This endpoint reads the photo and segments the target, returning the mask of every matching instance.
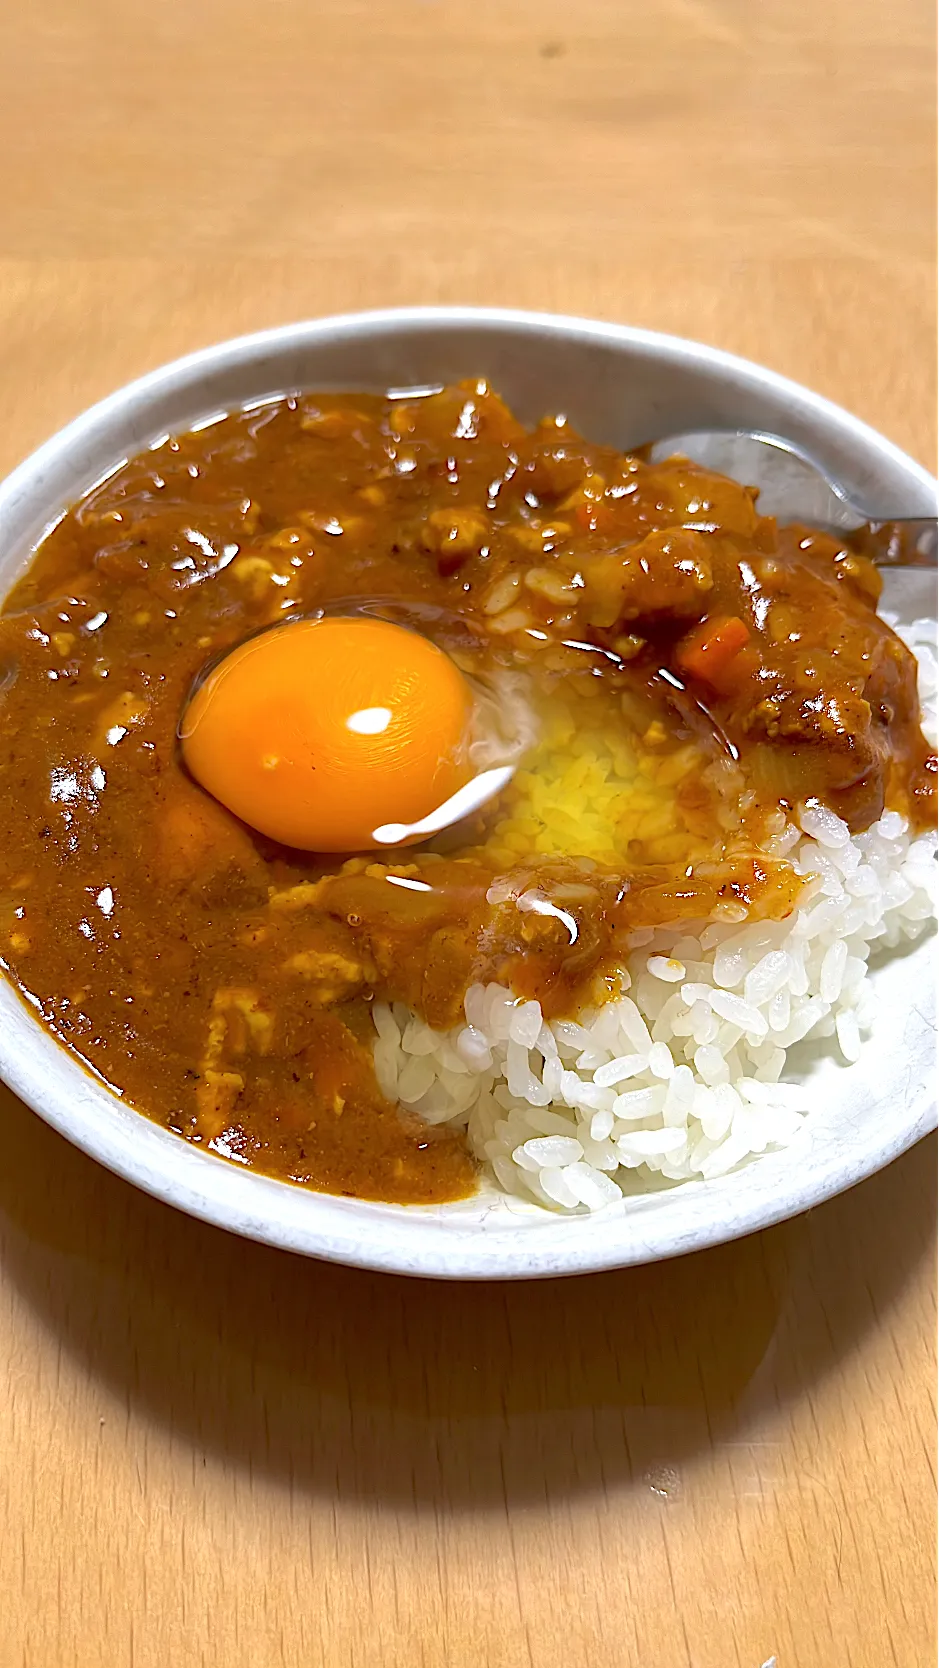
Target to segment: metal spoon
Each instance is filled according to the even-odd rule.
[[[784,523],[799,522],[837,532],[867,530],[871,537],[864,541],[865,552],[879,565],[901,568],[934,568],[937,564],[937,518],[887,516],[872,506],[862,506],[799,446],[778,435],[758,432],[706,430],[672,435],[648,445],[650,461],[660,462],[677,455],[759,489],[759,511]]]

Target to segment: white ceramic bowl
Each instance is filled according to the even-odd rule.
[[[305,1254],[402,1273],[455,1278],[518,1278],[588,1271],[667,1257],[748,1233],[818,1203],[876,1171],[926,1133],[933,1124],[931,946],[928,940],[876,972],[883,1017],[854,1068],[816,1061],[817,1108],[796,1144],[717,1181],[695,1182],[632,1200],[596,1218],[567,1219],[521,1212],[484,1198],[444,1207],[407,1208],[329,1197],[253,1174],[196,1149],[122,1104],[52,1039],[9,985],[0,978],[0,1075],[27,1104],[76,1145],[139,1187],[218,1226]],[[765,369],[698,344],[634,329],[552,316],[468,309],[410,309],[319,320],[230,341],[186,357],[131,384],[85,413],[37,451],[0,487],[0,597],[8,591],[50,521],[117,461],[200,418],[279,390],[349,387],[381,389],[442,382],[483,372],[524,418],[563,409],[589,437],[623,446],[660,434],[723,424],[780,432],[805,445],[846,485],[899,514],[935,514],[935,484],[921,468],[878,434],[827,401]]]

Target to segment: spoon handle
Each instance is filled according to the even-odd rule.
[[[871,522],[853,534],[851,542],[880,567],[903,568],[936,568],[939,551],[939,541],[936,518],[905,518],[881,523]]]
[[[824,470],[795,443],[778,435],[752,431],[702,430],[669,436],[646,444],[650,461],[658,463],[681,456],[759,490],[759,512],[776,517],[782,525],[795,522],[817,527],[841,536],[850,535],[852,545],[881,566],[899,568],[935,568],[937,564],[937,518],[873,519],[868,505],[863,507],[827,476]]]

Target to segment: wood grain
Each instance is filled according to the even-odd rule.
[[[654,1268],[530,1287],[450,1288],[307,1264],[202,1227],[141,1196],[76,1153],[4,1092],[0,1109],[0,1663],[5,1668],[411,1668],[762,1668],[920,1668],[934,1659],[934,1142],[924,1143],[880,1176],[808,1216],[726,1248]],[[923,0],[583,0],[573,13],[557,0],[405,0],[393,7],[324,0],[171,0],[156,9],[132,0],[39,0],[4,14],[0,55],[0,469],[107,390],[180,351],[237,331],[345,307],[458,299],[579,311],[682,332],[755,356],[838,399],[933,465],[933,18]]]

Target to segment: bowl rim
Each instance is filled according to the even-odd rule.
[[[0,975],[0,1016],[19,1011],[36,1044],[27,1048],[0,1023],[0,1078],[52,1127],[93,1158],[144,1191],[219,1227],[280,1248],[375,1270],[449,1279],[537,1278],[596,1271],[683,1254],[741,1236],[798,1214],[873,1173],[915,1143],[935,1125],[935,1103],[928,1083],[918,1085],[902,1128],[886,1126],[882,1138],[805,1171],[773,1196],[773,1156],[762,1157],[746,1174],[765,1178],[735,1201],[735,1176],[670,1189],[668,1198],[709,1199],[708,1221],[691,1219],[685,1230],[657,1227],[652,1216],[627,1242],[590,1233],[573,1236],[569,1230],[599,1224],[599,1218],[546,1218],[510,1241],[477,1225],[461,1234],[451,1206],[445,1234],[427,1233],[430,1223],[441,1226],[440,1207],[392,1206],[319,1193],[236,1168],[185,1143],[128,1106],[43,1027],[13,985]],[[337,314],[251,332],[202,347],[143,374],[82,411],[18,464],[0,486],[0,518],[15,515],[23,499],[40,493],[48,466],[106,431],[111,419],[129,418],[178,386],[196,387],[202,374],[246,364],[267,353],[365,336],[477,327],[621,346],[769,392],[816,422],[829,422],[849,446],[874,450],[935,499],[936,482],[922,466],[868,424],[825,397],[758,363],[697,341],[627,325],[525,310],[460,306],[415,306]],[[297,1225],[298,1210],[277,1211],[285,1191],[304,1200],[310,1225]],[[138,1130],[138,1142],[117,1134],[116,1112]],[[637,1198],[628,1201],[644,1217],[647,1207]],[[554,1243],[540,1243],[549,1226]]]
[[[123,385],[87,407],[40,444],[0,482],[0,512],[14,507],[24,485],[45,463],[81,435],[90,434],[127,405],[169,389],[177,379],[197,376],[202,370],[236,364],[271,347],[312,345],[320,338],[340,338],[374,331],[391,333],[403,326],[418,331],[450,326],[489,326],[506,331],[538,331],[562,338],[613,343],[644,350],[673,362],[732,374],[831,421],[859,444],[872,444],[906,474],[914,474],[935,500],[939,484],[925,467],[865,421],[827,397],[758,362],[696,340],[640,327],[564,314],[521,309],[451,305],[414,305],[326,315],[225,338],[170,360]]]
[[[795,1183],[788,1168],[795,1144],[728,1175],[628,1197],[626,1207],[584,1218],[534,1212],[521,1226],[502,1214],[490,1225],[484,1218],[460,1224],[462,1205],[400,1206],[321,1193],[240,1168],[186,1142],[127,1104],[43,1028],[29,1053],[8,1049],[0,1034],[0,1078],[32,1110],[74,1146],[144,1192],[213,1226],[279,1249],[376,1272],[461,1281],[555,1278],[637,1265],[707,1249],[791,1219],[865,1180],[900,1156],[937,1126],[934,1073],[920,1070],[906,1088],[911,1117],[899,1128],[886,1123],[877,1143],[839,1143],[833,1158],[803,1166]],[[19,1006],[32,1029],[39,1030],[18,990],[0,976],[0,1016]],[[59,1086],[49,1093],[50,1076],[42,1063],[51,1057]],[[85,1117],[72,1111],[75,1100],[90,1103]],[[748,1182],[743,1200],[738,1186],[742,1175]],[[615,1232],[627,1223],[641,1232]]]

